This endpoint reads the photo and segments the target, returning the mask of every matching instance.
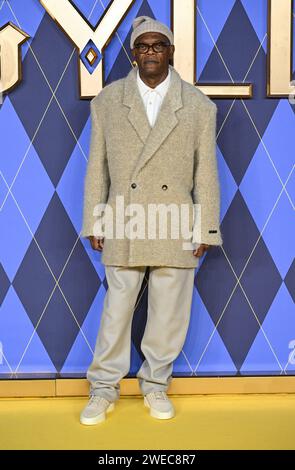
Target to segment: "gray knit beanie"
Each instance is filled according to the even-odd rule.
[[[174,40],[173,34],[171,30],[163,23],[152,18],[148,16],[139,16],[133,20],[133,29],[130,40],[130,48],[133,49],[136,38],[142,34],[148,32],[157,32],[162,34],[166,36],[169,40],[171,45],[173,44]]]

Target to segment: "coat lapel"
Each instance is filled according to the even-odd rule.
[[[149,160],[179,122],[175,112],[183,106],[181,94],[182,85],[181,84],[181,78],[177,71],[169,64],[171,72],[171,82],[160,109],[155,123],[153,127],[150,126],[139,90],[137,84],[137,67],[130,71],[125,80],[123,104],[129,107],[128,119],[144,144],[143,150],[139,156],[134,172],[133,177],[137,174]]]

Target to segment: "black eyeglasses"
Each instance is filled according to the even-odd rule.
[[[144,54],[148,52],[150,48],[152,48],[154,52],[159,53],[164,52],[165,48],[170,46],[170,43],[166,43],[161,41],[152,44],[140,43],[134,45],[134,48],[136,48],[140,54]]]

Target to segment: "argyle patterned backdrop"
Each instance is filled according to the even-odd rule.
[[[78,76],[78,53],[73,44],[45,11],[38,0],[0,0],[0,27],[10,21],[31,36],[21,47],[23,81],[11,91],[4,95],[0,113],[1,195],[1,257],[0,372],[3,377],[16,373],[83,375],[91,361],[107,286],[101,254],[91,250],[89,241],[81,238],[83,183],[88,157],[91,124],[89,100],[79,99]],[[209,250],[196,270],[191,320],[185,344],[174,365],[174,375],[233,375],[294,374],[295,322],[294,302],[295,292],[294,235],[294,153],[295,107],[286,99],[266,98],[267,0],[198,0],[197,5],[197,78],[199,82],[253,82],[253,99],[215,99],[218,109],[217,153],[222,195],[221,226],[225,245]],[[170,0],[136,0],[105,50],[104,61],[105,82],[109,83],[126,75],[133,65],[129,46],[132,20],[139,15],[150,15],[170,25]],[[134,376],[143,359],[140,344],[146,321],[148,269],[134,310],[130,376]],[[104,0],[72,0],[85,18],[95,25],[110,1]]]

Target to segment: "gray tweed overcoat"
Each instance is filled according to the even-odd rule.
[[[89,157],[84,184],[84,203],[82,236],[97,235],[97,227],[106,229],[107,224],[102,222],[107,210],[100,212],[94,210],[95,206],[107,203],[113,214],[113,234],[104,233],[105,240],[101,260],[105,265],[195,267],[199,265],[199,259],[193,255],[194,243],[204,243],[212,245],[222,245],[223,241],[219,226],[220,208],[220,189],[216,156],[216,121],[217,107],[211,99],[193,85],[182,79],[174,67],[169,65],[171,72],[171,82],[163,101],[154,127],[150,126],[136,80],[137,67],[131,69],[127,76],[104,87],[91,101],[91,119],[92,127]],[[159,204],[180,209],[182,204],[189,208],[189,220],[190,238],[179,229],[179,236],[171,235],[171,228],[176,222],[169,210],[157,220],[167,220],[167,236],[160,236],[156,228],[156,235],[151,236],[147,225],[154,226],[147,217],[149,204]],[[139,226],[131,222],[136,219],[142,221],[143,213],[145,218],[145,231],[136,231]],[[141,209],[129,212],[125,207],[137,203]],[[200,208],[200,219],[193,215],[196,207]],[[192,233],[198,221],[198,230]],[[120,196],[121,207],[116,196]],[[137,236],[129,236],[135,231]]]

